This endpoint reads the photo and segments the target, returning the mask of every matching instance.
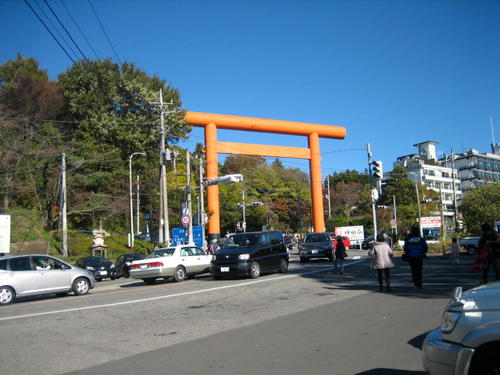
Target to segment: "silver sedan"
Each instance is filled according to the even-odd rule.
[[[38,254],[32,254],[28,255],[21,255],[0,257],[0,305],[6,305],[11,303],[18,297],[50,294],[65,295],[72,291],[76,295],[80,295],[87,294],[95,285],[95,278],[89,271],[75,267],[58,259],[51,256]]]

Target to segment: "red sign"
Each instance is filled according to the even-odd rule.
[[[183,215],[181,218],[181,223],[185,226],[189,225],[190,221],[190,216],[188,215]]]

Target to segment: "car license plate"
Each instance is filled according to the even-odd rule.
[[[228,267],[221,267],[220,270],[220,272],[229,272],[230,270],[230,268]]]
[[[312,250],[312,254],[318,254],[318,250]]]
[[[100,275],[107,275],[107,271],[100,271]]]
[[[139,267],[142,269],[143,269],[147,268],[147,264],[143,264]]]

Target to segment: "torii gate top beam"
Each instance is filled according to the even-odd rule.
[[[214,114],[186,111],[185,121],[195,126],[204,126],[210,123],[216,124],[218,129],[224,129],[250,131],[306,136],[315,133],[321,138],[325,138],[344,139],[346,135],[346,129],[342,127],[307,123],[287,121],[256,118],[227,115]]]

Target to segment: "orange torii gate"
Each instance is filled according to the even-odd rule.
[[[234,154],[309,159],[312,203],[313,213],[313,224],[315,232],[325,232],[323,205],[319,137],[339,139],[344,139],[347,131],[344,127],[255,118],[195,112],[187,111],[184,119],[193,126],[204,127],[205,131],[206,163],[207,161],[206,176],[208,180],[218,178],[218,154]],[[307,136],[309,148],[246,144],[217,141],[217,129],[225,129]],[[208,223],[208,239],[220,238],[219,185],[207,186],[207,207],[211,214]]]

